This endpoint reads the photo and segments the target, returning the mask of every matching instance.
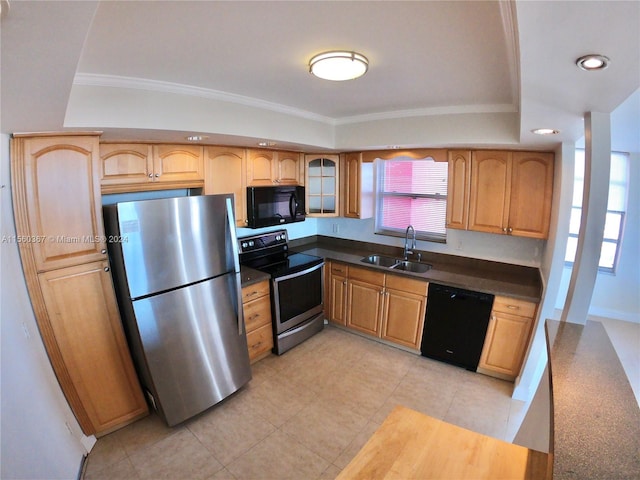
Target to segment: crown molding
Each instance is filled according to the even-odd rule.
[[[469,105],[421,108],[383,112],[337,118],[333,118],[300,109],[241,95],[204,88],[174,83],[140,78],[112,75],[77,73],[74,79],[74,85],[121,88],[193,96],[242,105],[266,110],[315,121],[333,126],[416,117],[463,114],[504,113],[514,113],[519,110],[514,104],[507,104]]]
[[[169,82],[140,78],[112,75],[81,73],[76,73],[73,84],[75,85],[122,88],[200,97],[208,99],[232,103],[266,110],[333,125],[335,124],[334,119],[304,110],[254,98],[211,89]]]

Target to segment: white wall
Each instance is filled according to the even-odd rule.
[[[625,226],[617,270],[615,274],[599,272],[597,276],[589,311],[590,315],[600,316],[640,323],[640,187],[640,153],[635,152],[630,155],[630,167],[629,186]],[[564,267],[555,306],[559,310],[563,309],[571,273],[571,267]]]
[[[0,172],[1,196],[0,229],[2,241],[0,245],[0,260],[1,370],[1,457],[0,478],[5,479],[69,479],[77,477],[83,456],[86,452],[81,441],[88,440],[83,435],[62,393],[51,367],[39,334],[24,281],[17,244],[13,239],[15,232],[10,188],[8,138],[3,134],[0,138],[1,167]]]

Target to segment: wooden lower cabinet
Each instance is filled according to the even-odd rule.
[[[384,282],[385,274],[361,268],[351,267],[349,270],[349,276],[347,282],[347,315],[346,319],[348,327],[361,332],[379,337],[383,310],[384,290]]]
[[[406,347],[416,350],[420,348],[425,311],[428,282],[396,275],[388,275],[380,272],[349,266],[347,279],[346,326],[357,331]],[[332,277],[333,293],[332,313],[336,311],[335,298],[339,296],[341,291],[338,282],[341,277],[337,276],[335,282]]]
[[[513,380],[519,375],[531,332],[535,313],[537,305],[533,303],[505,297],[496,296],[487,332],[484,346],[478,367],[478,372],[509,380]]]
[[[258,283],[244,287],[242,291],[244,317],[250,361],[253,363],[269,355],[274,345],[273,338],[270,292],[270,287],[268,279]]]
[[[420,349],[426,309],[428,282],[412,279],[387,274],[385,285],[385,297],[381,338],[416,350]]]
[[[147,413],[147,406],[142,394],[130,357],[120,319],[107,262],[102,261],[49,271],[38,275],[54,338],[71,381],[73,385],[66,385],[66,390],[73,389],[77,394],[87,419],[83,419],[83,413],[77,416],[86,433],[102,433],[128,422]]]
[[[348,267],[346,264],[331,262],[328,269],[329,273],[329,278],[327,290],[329,294],[325,305],[327,305],[326,313],[328,320],[341,325],[346,325],[347,307],[347,281]]]

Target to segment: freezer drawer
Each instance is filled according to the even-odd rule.
[[[177,424],[205,410],[239,389],[251,379],[245,328],[238,329],[238,313],[242,323],[242,312],[237,310],[237,274],[227,274],[206,281],[154,296],[134,301],[133,306],[142,355],[135,355],[145,363],[141,367],[147,370],[148,375],[142,375],[150,385],[144,385],[154,397],[158,411],[170,426]]]

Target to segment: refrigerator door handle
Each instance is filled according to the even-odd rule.
[[[242,297],[241,277],[239,273],[240,272],[239,257],[238,245],[235,227],[235,220],[231,198],[227,197],[226,200],[227,219],[230,232],[232,250],[232,254],[234,262],[234,270],[236,274],[237,317],[238,335],[243,335],[243,320]]]
[[[232,253],[234,264],[234,272],[240,272],[239,257],[238,243],[236,233],[235,225],[235,221],[232,202],[230,197],[227,197],[226,200],[227,220],[230,231]]]

